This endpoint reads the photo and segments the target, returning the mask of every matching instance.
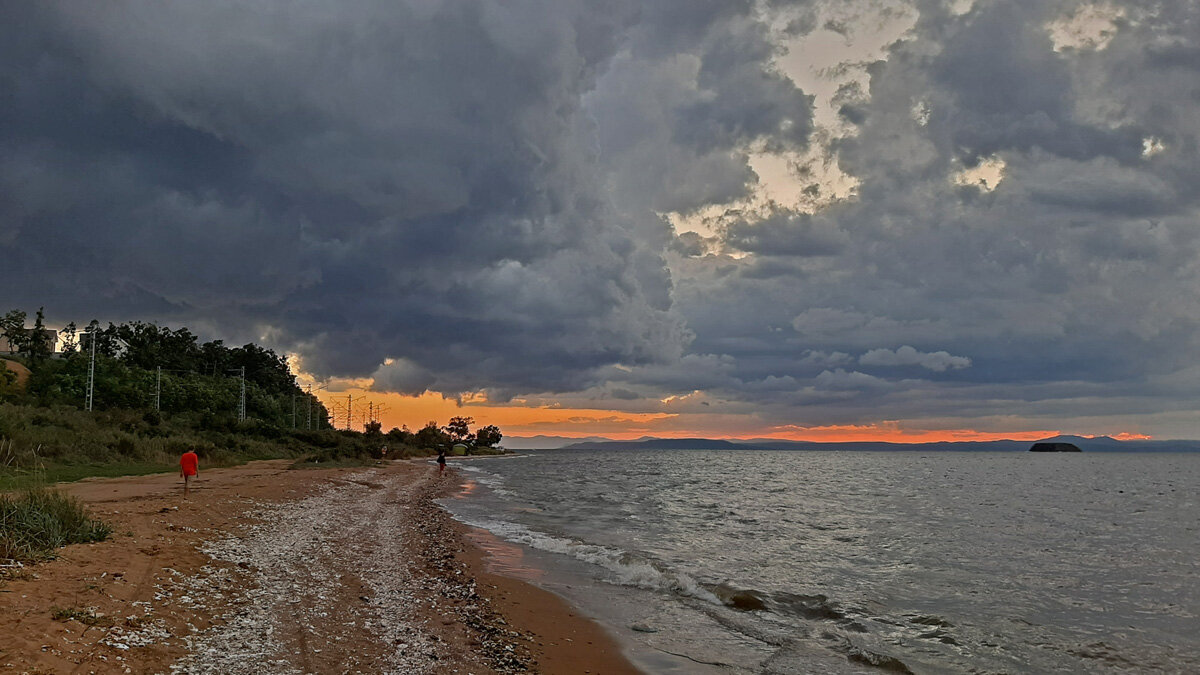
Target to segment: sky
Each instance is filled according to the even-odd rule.
[[[467,415],[514,435],[712,437],[835,440],[1031,439],[1061,433],[1200,438],[1200,28],[1200,4],[1185,1],[589,0],[97,3],[0,1],[0,310],[45,308],[48,324],[146,320],[238,344],[253,341],[288,355],[300,377],[329,402],[379,405],[385,428]]]

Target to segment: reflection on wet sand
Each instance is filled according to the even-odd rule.
[[[539,580],[545,575],[544,571],[532,565],[526,561],[524,551],[517,545],[501,540],[488,531],[476,528],[470,528],[468,535],[470,541],[486,553],[486,568],[488,572],[530,582]]]
[[[476,481],[467,479],[460,486],[460,490],[452,496],[457,499],[465,499],[469,497],[474,493],[478,486]]]

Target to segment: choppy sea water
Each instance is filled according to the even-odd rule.
[[[523,456],[464,462],[465,494],[443,502],[457,517],[521,548],[524,562],[543,583],[603,620],[647,672],[680,673],[707,672],[786,673],[891,671],[925,673],[1128,672],[1200,672],[1200,454],[879,453],[740,451],[547,451]]]

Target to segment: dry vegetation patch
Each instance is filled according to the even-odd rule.
[[[69,544],[102,541],[111,534],[111,527],[101,521],[94,519],[79,500],[56,491],[44,488],[31,488],[14,495],[0,495],[0,560],[27,562],[50,557],[55,549]]]

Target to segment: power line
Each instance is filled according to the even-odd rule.
[[[306,429],[311,430],[312,428],[312,404],[314,399],[316,398],[313,394],[314,390],[312,384],[308,384],[307,415]],[[328,387],[328,383],[315,388],[318,391],[327,387]],[[320,424],[320,419],[318,419],[318,429]]]
[[[358,400],[360,412],[356,414],[354,410],[355,399],[352,394],[347,394],[345,404],[335,399],[331,401],[333,416],[333,424],[336,428],[340,424],[339,420],[345,420],[345,430],[352,430],[355,423],[358,422],[364,425],[378,421],[378,417],[388,408],[370,401]],[[365,404],[365,410],[362,409]]]

